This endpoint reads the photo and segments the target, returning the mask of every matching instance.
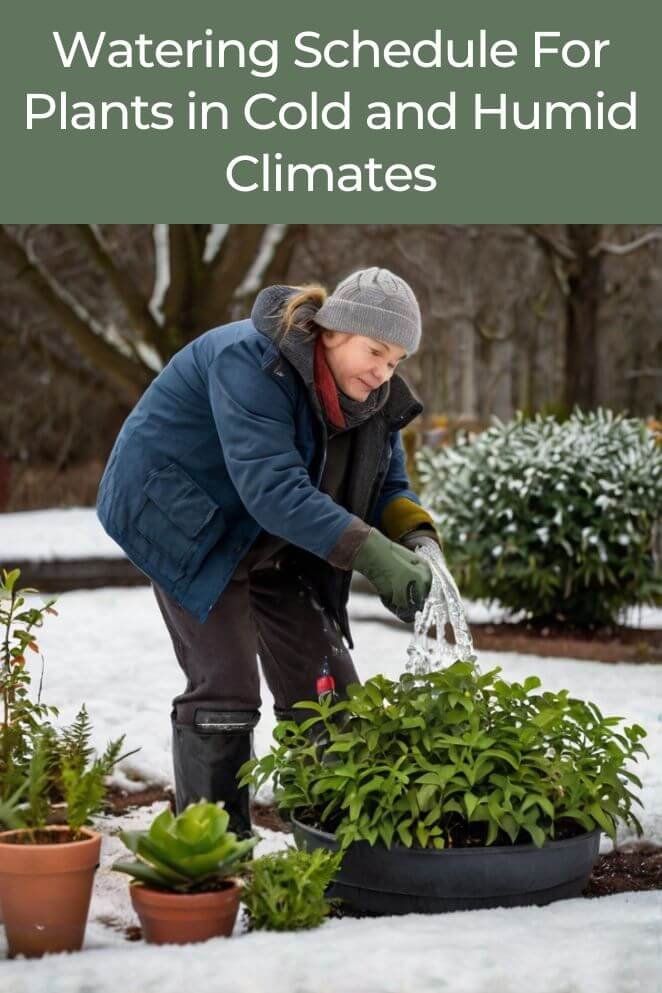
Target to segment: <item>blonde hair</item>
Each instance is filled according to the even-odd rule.
[[[280,332],[282,337],[294,329],[314,335],[318,330],[315,320],[315,316],[328,296],[327,290],[320,284],[311,283],[296,287],[297,291],[289,297],[282,311],[280,322]]]

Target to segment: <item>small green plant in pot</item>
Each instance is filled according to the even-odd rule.
[[[284,851],[266,855],[252,862],[248,870],[248,879],[242,899],[248,913],[251,929],[280,931],[308,929],[319,926],[326,918],[332,909],[332,903],[326,896],[326,892],[338,872],[341,860],[341,854],[332,854],[321,849],[310,852],[290,848]]]
[[[113,869],[131,875],[134,880],[130,888],[132,903],[141,921],[144,937],[150,943],[183,943],[204,941],[212,937],[231,935],[238,910],[242,884],[237,874],[243,870],[245,860],[258,838],[238,840],[236,835],[228,830],[229,816],[222,805],[201,801],[189,806],[176,818],[168,808],[156,817],[147,831],[127,831],[120,834],[125,846],[138,857],[132,862],[121,860],[114,864]]]
[[[79,755],[61,755],[62,738],[56,730],[47,725],[32,736],[30,761],[22,787],[1,807],[0,815],[13,829],[0,833],[0,893],[10,955],[22,954],[34,958],[48,952],[78,950],[82,945],[96,867],[99,861],[101,835],[85,826],[101,806],[105,792],[105,779],[118,759],[122,738],[110,743],[104,755],[81,761]],[[50,794],[55,765],[61,778],[66,824],[48,824],[51,807]]]
[[[316,713],[301,724],[285,721],[275,727],[276,744],[268,755],[245,764],[242,770],[243,781],[259,785],[272,776],[276,803],[298,823],[332,838],[334,849],[348,853],[354,842],[364,846],[364,864],[370,848],[435,852],[442,856],[471,849],[482,853],[527,851],[532,858],[540,849],[574,844],[583,838],[590,839],[588,871],[597,852],[600,829],[615,839],[617,822],[622,821],[642,833],[632,807],[640,801],[628,787],[642,783],[626,765],[646,751],[640,740],[647,734],[638,724],[618,729],[623,719],[604,716],[596,705],[570,697],[568,691],[542,692],[537,676],[511,684],[499,678],[500,667],[483,674],[471,659],[423,676],[403,675],[398,681],[379,676],[348,688],[348,700],[333,703],[305,701],[299,705]],[[318,747],[319,727],[329,744],[322,752]],[[424,858],[427,876],[434,863]],[[469,861],[462,858],[465,876]],[[480,876],[489,878],[483,866]]]
[[[0,896],[10,955],[38,956],[46,952],[76,950],[82,945],[96,866],[99,859],[101,836],[86,826],[102,804],[106,790],[106,778],[120,758],[123,737],[109,743],[103,755],[97,757],[90,745],[91,726],[84,705],[70,728],[56,729],[47,720],[58,711],[30,697],[31,673],[27,660],[28,650],[40,654],[34,630],[42,625],[46,613],[55,614],[50,600],[40,608],[25,605],[28,596],[37,590],[16,588],[20,572],[3,570],[0,588],[0,623],[2,627],[2,662],[0,686],[3,713],[0,728],[0,821],[8,830],[0,832]],[[53,823],[54,813],[65,823]],[[56,811],[52,805],[64,801]]]

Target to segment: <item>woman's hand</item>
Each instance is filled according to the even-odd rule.
[[[400,619],[406,622],[411,622],[424,603],[431,587],[432,577],[429,565],[412,551],[395,542],[391,541],[375,528],[371,528],[366,539],[354,557],[352,567],[366,576],[375,587],[384,604]]]

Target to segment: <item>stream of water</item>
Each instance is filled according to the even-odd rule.
[[[427,560],[432,572],[432,583],[429,595],[422,609],[416,614],[413,638],[407,650],[408,658],[406,669],[415,675],[420,675],[447,667],[459,659],[466,660],[470,658],[475,661],[475,653],[467,619],[457,586],[436,543],[431,542],[416,549],[418,554]],[[451,628],[456,643],[448,642],[447,625]]]

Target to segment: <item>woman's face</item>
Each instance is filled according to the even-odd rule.
[[[365,401],[371,392],[390,379],[397,366],[406,356],[405,350],[400,347],[357,334],[351,334],[343,332],[322,330],[321,337],[326,359],[338,387],[349,397],[358,401]]]

